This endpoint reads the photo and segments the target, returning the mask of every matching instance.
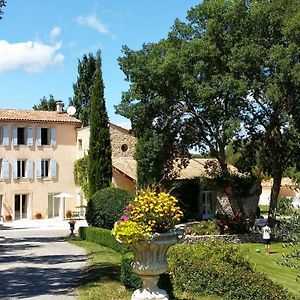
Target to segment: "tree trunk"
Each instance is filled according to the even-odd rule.
[[[284,172],[280,169],[278,169],[274,172],[273,181],[273,185],[271,190],[270,203],[269,207],[268,218],[269,220],[274,217],[275,217],[275,210],[277,205],[277,201],[280,191],[281,184],[283,173]]]

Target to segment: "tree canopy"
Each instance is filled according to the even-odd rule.
[[[78,71],[77,82],[73,86],[74,96],[70,101],[70,105],[75,106],[76,110],[75,117],[82,121],[82,125],[85,126],[89,125],[90,121],[90,111],[92,90],[94,82],[94,75],[96,71],[97,65],[97,57],[90,53],[87,55],[83,55],[82,59],[78,61]]]
[[[6,5],[6,1],[4,0],[0,0],[0,20],[2,17],[3,11],[3,7],[7,6]]]
[[[40,98],[40,103],[38,105],[34,105],[33,108],[35,110],[51,111],[55,111],[56,109],[56,102],[59,101],[55,99],[53,95],[50,95],[48,100],[45,96],[41,99]]]
[[[130,84],[129,90],[123,94],[122,101],[116,111],[131,120],[134,133],[139,137],[143,137],[149,130],[163,134],[166,143],[184,151],[189,147],[196,146],[203,153],[210,152],[218,161],[221,175],[227,178],[230,186],[230,172],[226,155],[226,148],[230,145],[234,145],[234,149],[241,152],[240,167],[242,171],[259,170],[257,176],[266,171],[274,177],[273,198],[276,202],[283,169],[295,162],[295,151],[299,145],[297,122],[300,118],[299,114],[300,52],[299,42],[300,22],[300,8],[298,0],[248,1],[205,0],[189,11],[186,23],[176,20],[174,26],[166,38],[157,43],[144,44],[141,50],[133,51],[127,47],[123,47],[123,56],[119,60],[120,66]],[[172,149],[168,148],[169,153],[159,165],[162,170],[173,158]],[[236,210],[243,208],[233,193],[228,195]],[[149,148],[144,153],[153,151]]]

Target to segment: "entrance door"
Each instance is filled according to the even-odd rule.
[[[14,219],[17,220],[28,218],[27,217],[28,202],[27,195],[25,194],[16,194],[15,197],[14,213],[15,215]]]
[[[52,218],[59,217],[60,203],[61,199],[59,198],[53,197],[58,194],[56,193],[50,193],[52,194],[48,194],[48,218]]]
[[[202,208],[202,215],[203,219],[208,219],[212,217],[213,215],[213,193],[214,192],[205,190],[201,192]]]

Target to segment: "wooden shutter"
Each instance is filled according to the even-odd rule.
[[[13,160],[12,162],[13,170],[13,179],[17,179],[18,177],[18,167],[17,160]]]
[[[35,163],[35,168],[36,178],[41,178],[41,160],[39,159],[40,160],[36,160]]]
[[[17,132],[17,128],[18,127],[14,126],[12,128],[12,141],[14,146],[18,145]]]
[[[31,127],[27,127],[27,146],[33,146],[33,128]]]
[[[5,146],[9,146],[10,142],[10,136],[11,126],[3,126],[3,145]]]
[[[54,127],[51,128],[50,145],[52,146],[56,146],[56,128]]]
[[[4,160],[2,161],[1,172],[1,179],[5,179],[3,180],[9,179],[9,162],[8,160]]]
[[[50,162],[50,173],[49,177],[53,178],[55,179],[57,175],[57,164],[55,160],[51,159]]]
[[[36,127],[36,144],[37,146],[41,146],[41,127]]]
[[[27,173],[26,175],[28,176],[25,176],[29,179],[33,179],[33,161],[31,160],[27,160],[26,173]]]

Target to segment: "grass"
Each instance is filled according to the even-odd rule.
[[[96,243],[91,242],[79,239],[80,238],[70,238],[68,241],[86,250],[88,258],[87,269],[80,283],[79,290],[79,299],[84,300],[91,300],[95,299],[108,300],[130,300],[131,298],[132,292],[126,290],[120,282],[120,269],[121,255],[113,250],[102,246]],[[188,294],[175,295],[177,298],[172,300],[220,300],[222,299],[214,296],[203,296],[201,297]]]
[[[271,243],[271,254],[268,255],[264,253],[264,249],[262,244],[254,243],[245,243],[240,246],[247,251],[247,255],[251,261],[255,264],[257,270],[264,273],[273,280],[279,283],[284,287],[297,296],[300,297],[300,286],[299,281],[296,281],[297,274],[299,273],[299,270],[289,268],[286,266],[282,265],[283,260],[282,256],[284,253],[287,254],[291,251],[291,247],[285,248],[282,247],[282,243]],[[257,252],[256,249],[258,249],[262,252]],[[298,249],[300,250],[300,246]]]

